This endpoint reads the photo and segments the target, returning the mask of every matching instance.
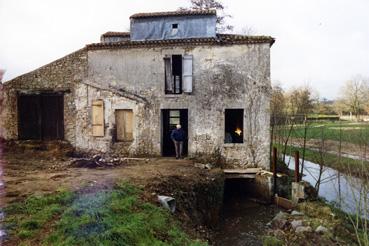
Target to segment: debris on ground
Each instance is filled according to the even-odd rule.
[[[83,158],[75,160],[71,162],[70,167],[75,168],[111,168],[119,166],[128,164],[129,161],[143,161],[147,163],[149,162],[149,158],[130,158],[126,157],[122,158],[111,158],[107,157],[105,158],[99,155],[96,155],[91,158]]]
[[[263,237],[266,243],[264,245],[332,245],[352,245],[356,244],[355,234],[352,227],[350,227],[350,223],[344,214],[337,214],[338,212],[333,213],[332,208],[322,202],[316,201],[307,201],[298,205],[296,209],[289,212],[279,212],[267,225],[269,229],[266,236]],[[274,241],[279,242],[279,244],[273,244]]]
[[[163,207],[167,209],[172,213],[174,213],[176,208],[176,203],[175,198],[167,196],[158,195],[158,199],[160,203]]]
[[[205,164],[199,163],[195,163],[194,166],[201,169],[205,169],[210,170],[214,168],[214,165],[209,163]]]

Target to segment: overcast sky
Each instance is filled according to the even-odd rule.
[[[342,84],[356,74],[369,75],[369,0],[222,0],[227,7],[227,12],[233,16],[229,22],[235,26],[235,32],[241,32],[245,27],[252,28],[255,34],[275,36],[276,41],[271,50],[271,73],[273,82],[278,81],[287,89],[294,86],[309,85],[317,90],[321,97],[332,98],[336,97]],[[82,47],[88,43],[98,42],[101,34],[107,31],[127,31],[129,26],[129,16],[137,12],[168,11],[175,10],[181,6],[188,6],[188,0],[157,0],[153,1],[145,0],[80,0],[0,0],[0,67],[7,70],[4,77],[5,81],[37,68]]]

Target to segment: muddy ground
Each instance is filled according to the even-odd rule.
[[[71,163],[80,158],[68,157],[69,147],[52,144],[47,144],[41,147],[34,144],[7,145],[3,143],[0,149],[0,181],[2,181],[0,203],[1,208],[11,203],[24,200],[27,196],[46,194],[65,189],[77,191],[85,188],[98,189],[108,189],[118,182],[128,182],[143,188],[144,199],[158,204],[156,195],[166,195],[175,197],[177,201],[177,209],[176,214],[190,234],[206,239],[211,237],[209,228],[216,223],[222,205],[224,180],[222,171],[218,168],[208,170],[195,167],[193,161],[187,159],[177,160],[173,158],[157,158],[126,160],[115,167],[105,168],[70,168]]]

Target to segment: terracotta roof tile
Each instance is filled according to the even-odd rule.
[[[267,43],[271,45],[275,42],[275,39],[269,36],[247,36],[243,35],[223,34],[218,34],[216,38],[199,38],[177,39],[155,40],[137,41],[133,41],[129,40],[125,41],[110,43],[94,43],[86,45],[86,48],[90,50],[99,49],[104,49],[127,48],[153,47],[174,46],[185,46],[190,45],[194,46],[205,45],[223,45],[244,44]]]
[[[132,18],[140,18],[159,17],[175,16],[194,15],[216,15],[216,10],[182,10],[178,11],[162,12],[140,13],[137,13],[129,17]]]

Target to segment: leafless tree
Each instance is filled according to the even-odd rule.
[[[342,87],[341,92],[341,98],[345,105],[347,109],[355,115],[357,120],[361,113],[363,113],[365,107],[368,102],[369,98],[368,99],[369,87],[369,79],[364,77],[360,75],[358,75],[345,82],[345,85]]]
[[[241,30],[241,34],[249,36],[252,35],[254,35],[256,32],[254,28],[250,26],[244,26]]]
[[[2,69],[0,69],[0,83],[2,83],[3,78],[3,74],[4,75],[6,70]]]
[[[305,115],[312,112],[314,107],[313,105],[314,101],[313,97],[313,93],[311,88],[307,86],[303,87],[297,88],[295,88],[289,91],[286,96],[290,99],[288,101],[288,105],[289,113],[292,115]]]
[[[203,10],[214,9],[218,11],[217,16],[217,31],[221,33],[224,32],[230,32],[235,28],[231,25],[227,24],[226,20],[232,17],[232,16],[226,13],[225,12],[225,6],[222,2],[215,0],[190,0],[192,6],[188,7],[180,7],[179,10]]]

